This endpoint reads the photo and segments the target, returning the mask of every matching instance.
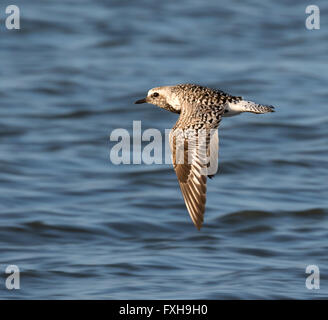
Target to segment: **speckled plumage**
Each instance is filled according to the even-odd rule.
[[[212,177],[215,173],[217,169],[218,151],[219,147],[218,142],[218,133],[217,129],[222,117],[238,115],[243,112],[262,113],[273,112],[273,106],[260,105],[250,101],[246,101],[238,96],[232,96],[220,90],[212,89],[198,85],[192,84],[178,84],[180,85],[157,87],[149,90],[146,98],[135,102],[138,103],[151,103],[172,112],[180,114],[179,118],[170,133],[170,143],[172,154],[172,161],[187,208],[193,222],[199,230],[202,226],[205,209],[206,197],[206,184],[207,176]],[[209,173],[209,168],[214,164],[215,172]],[[205,136],[203,145],[200,141],[201,134]]]

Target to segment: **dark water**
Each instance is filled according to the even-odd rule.
[[[7,31],[4,26],[5,4],[0,6],[0,59],[1,63],[0,112],[0,298],[156,299],[163,298],[207,299],[248,298],[326,298],[328,293],[328,161],[328,64],[328,1],[315,1],[321,10],[321,29],[310,31],[305,28],[305,7],[310,3],[306,1],[195,1],[93,1],[89,0],[53,1],[15,1],[21,10],[21,31]],[[204,227],[199,233],[194,227],[184,206],[173,170],[169,165],[113,165],[108,155],[113,144],[108,137],[116,127],[132,131],[132,120],[142,120],[142,128],[171,128],[177,116],[149,105],[133,105],[153,86],[191,82],[219,88],[249,99],[278,106],[276,113],[260,116],[249,114],[222,120],[220,130],[220,174],[208,183],[208,201]],[[5,286],[5,267],[11,263],[21,269],[21,290],[8,291]],[[308,290],[305,286],[305,267],[315,263],[320,269],[320,290]]]

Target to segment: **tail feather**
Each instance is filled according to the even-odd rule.
[[[224,115],[225,116],[227,117],[237,115],[243,112],[249,112],[257,114],[262,114],[270,112],[275,112],[274,107],[270,105],[264,105],[255,103],[251,101],[241,100],[238,101],[230,102],[226,107]]]
[[[244,111],[246,112],[250,112],[258,114],[261,114],[271,112],[275,112],[274,107],[270,105],[267,105],[257,104],[253,102],[249,101],[242,101],[244,105]]]

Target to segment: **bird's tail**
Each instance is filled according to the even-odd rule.
[[[248,101],[243,100],[238,103],[241,104],[241,108],[243,109],[243,112],[249,112],[259,114],[261,114],[275,111],[273,106],[269,105],[256,104],[256,103],[249,101]]]
[[[223,116],[228,117],[234,116],[244,112],[249,112],[253,113],[260,114],[271,112],[274,112],[274,107],[272,106],[267,105],[257,104],[251,101],[241,100],[241,97],[240,100],[229,102],[226,106]]]

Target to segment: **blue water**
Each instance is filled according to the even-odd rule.
[[[305,299],[326,298],[328,293],[328,160],[328,46],[328,1],[315,1],[321,11],[321,29],[309,31],[305,27],[307,1],[214,0],[210,1],[101,1],[81,0],[59,1],[16,1],[21,10],[21,31],[5,30],[5,4],[0,5],[0,166],[0,298],[7,299],[199,299],[264,299],[287,298]],[[113,165],[108,154],[115,143],[108,138],[114,129],[123,128],[132,133],[132,120],[142,120],[142,130],[155,127],[163,132],[175,123],[177,115],[147,104],[133,105],[152,87],[186,82],[207,85],[262,103],[276,105],[277,113],[264,115],[244,114],[237,117],[223,119],[220,125],[220,152],[219,175],[208,182],[208,196],[204,227],[199,233],[193,225],[182,200],[175,174],[170,165]],[[7,291],[5,267],[16,264],[21,270],[20,290]],[[320,268],[320,290],[307,290],[305,267],[313,264]]]

